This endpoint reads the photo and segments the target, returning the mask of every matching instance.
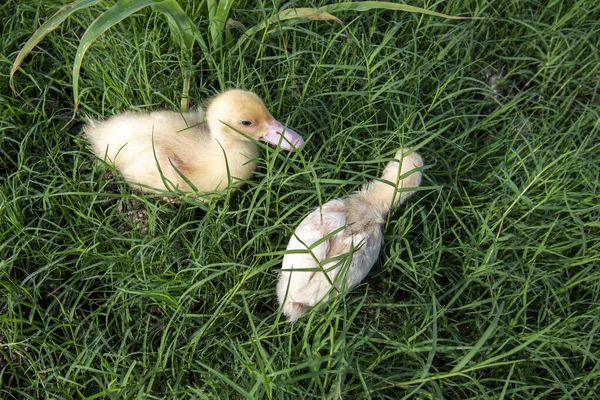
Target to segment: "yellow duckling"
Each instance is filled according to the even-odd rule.
[[[282,269],[277,286],[277,298],[283,313],[292,323],[302,316],[309,308],[324,300],[351,289],[361,282],[377,260],[383,241],[382,225],[391,209],[399,205],[416,192],[412,189],[421,185],[422,173],[417,169],[423,167],[423,161],[420,155],[407,148],[398,151],[392,161],[388,163],[382,174],[382,181],[372,181],[345,199],[335,199],[312,211],[298,226],[287,247],[288,252],[283,258]]]
[[[252,140],[260,140],[288,150],[299,149],[304,143],[302,137],[276,120],[269,112],[260,98],[252,92],[236,89],[223,92],[212,99],[205,112],[201,109],[185,113],[169,111],[145,112],[128,112],[114,116],[105,121],[90,121],[84,128],[84,133],[91,145],[93,152],[99,157],[113,164],[131,186],[146,192],[178,189],[185,192],[213,192],[227,188],[231,180],[235,187],[250,178],[256,166],[255,159],[259,154],[257,145]]]

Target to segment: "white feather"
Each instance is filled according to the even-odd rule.
[[[292,323],[305,313],[307,309],[338,294],[352,289],[364,279],[376,261],[381,248],[383,237],[381,225],[390,209],[407,199],[414,191],[395,192],[399,189],[414,188],[420,184],[422,173],[416,169],[423,166],[422,158],[416,153],[410,153],[410,149],[401,149],[395,157],[402,160],[401,164],[396,161],[389,162],[382,177],[393,184],[375,181],[365,185],[362,189],[343,200],[333,200],[313,211],[300,223],[290,240],[282,264],[282,269],[277,286],[277,297],[283,313]]]

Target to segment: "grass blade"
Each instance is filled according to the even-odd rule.
[[[58,11],[39,28],[34,33],[28,40],[18,54],[14,62],[10,72],[9,81],[10,88],[15,91],[13,84],[13,77],[16,72],[24,60],[29,54],[49,33],[53,31],[65,20],[72,14],[77,11],[94,5],[100,2],[102,0],[78,0],[61,7]]]
[[[209,11],[211,15],[209,28],[211,44],[213,49],[221,47],[225,27],[228,20],[230,10],[233,4],[233,0],[222,0],[217,2],[216,7],[213,2],[209,7]]]
[[[248,29],[238,41],[238,47],[248,38],[251,37],[259,31],[266,28],[275,23],[288,20],[297,19],[299,23],[303,22],[307,22],[311,20],[334,21],[344,26],[344,23],[337,17],[321,9],[311,8],[296,8],[292,9],[288,9],[284,10],[262,22]]]
[[[277,22],[296,19],[298,23],[314,20],[329,21],[334,21],[344,26],[342,20],[332,14],[337,12],[352,11],[362,12],[377,9],[385,9],[390,10],[424,14],[449,19],[469,19],[472,17],[458,17],[436,12],[418,7],[388,2],[366,1],[364,2],[350,2],[333,4],[316,8],[296,8],[284,10],[249,29],[245,33],[238,42],[239,47],[247,38],[251,37],[259,31],[268,27]]]
[[[199,29],[181,7],[175,0],[166,0],[152,4],[153,9],[162,13],[167,19],[173,36],[179,39],[183,52],[182,68],[183,80],[183,84],[181,104],[181,109],[185,112],[189,110],[189,91],[191,83],[192,71],[191,63],[193,54],[193,49],[195,41],[199,43],[201,50],[205,57],[209,58],[210,56],[206,43]]]
[[[501,305],[499,307],[495,317],[481,337],[473,347],[458,363],[451,371],[452,373],[460,371],[477,353],[481,350],[483,346],[489,338],[495,331],[497,329],[498,323],[504,307]]]
[[[73,85],[74,107],[73,118],[77,112],[79,101],[79,77],[83,58],[86,52],[96,39],[113,26],[139,10],[154,3],[154,0],[119,0],[117,3],[102,14],[90,25],[82,37],[76,53],[73,68]]]
[[[424,8],[389,2],[369,1],[362,2],[350,2],[327,5],[319,8],[319,10],[328,12],[353,11],[357,11],[362,12],[377,9],[382,9],[424,14],[449,19],[470,19],[473,17],[458,17],[432,11]]]

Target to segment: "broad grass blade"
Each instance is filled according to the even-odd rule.
[[[349,2],[327,5],[319,8],[319,10],[328,12],[353,11],[363,12],[375,9],[385,9],[390,10],[424,14],[434,16],[450,19],[472,19],[472,17],[458,17],[436,12],[423,8],[390,2],[380,1],[364,1],[362,2]]]
[[[229,13],[233,4],[233,0],[222,0],[217,2],[216,6],[213,1],[209,6],[209,14],[211,18],[209,26],[211,44],[213,49],[221,47],[224,32],[226,24],[229,18]]]
[[[195,40],[199,43],[202,52],[207,58],[209,55],[208,47],[199,29],[184,11],[176,0],[165,0],[161,2],[157,2],[152,5],[153,9],[164,14],[168,21],[172,34],[179,39],[184,51],[184,55],[185,59],[182,65],[183,85],[181,103],[181,108],[185,113],[189,108],[189,91],[191,83],[192,68],[191,63]]]
[[[14,91],[13,82],[13,76],[19,68],[23,61],[45,36],[54,30],[66,19],[72,14],[77,11],[94,5],[103,0],[77,0],[62,7],[38,29],[34,33],[25,44],[18,54],[12,67],[10,72],[9,81],[10,88]]]
[[[257,32],[279,21],[284,21],[294,19],[302,20],[298,22],[313,20],[318,20],[325,21],[332,20],[342,25],[344,25],[340,19],[329,13],[320,9],[314,8],[296,8],[292,9],[286,9],[264,21],[247,30],[242,38],[240,38],[240,43],[247,37],[251,37]]]
[[[161,2],[155,2],[152,4],[152,8],[157,11],[162,12],[168,20],[171,30],[173,34],[180,37],[184,46],[187,51],[191,52],[195,41],[197,40],[205,57],[208,53],[208,47],[199,29],[181,7],[175,0],[165,0]]]
[[[469,19],[472,17],[460,17],[444,14],[418,7],[382,1],[365,1],[363,2],[347,2],[328,5],[317,8],[297,8],[284,10],[268,19],[249,29],[245,33],[238,42],[238,46],[242,44],[248,37],[252,37],[255,33],[265,28],[278,21],[297,19],[301,22],[313,20],[333,20],[344,26],[342,20],[335,16],[334,13],[348,11],[357,11],[362,12],[377,9],[385,9],[390,10],[424,14],[449,19]]]
[[[149,5],[154,4],[154,0],[120,0],[96,19],[88,28],[81,39],[80,43],[76,52],[73,68],[73,81],[74,111],[73,116],[76,114],[79,102],[79,78],[82,61],[85,54],[93,42],[100,36],[110,28],[132,14]]]

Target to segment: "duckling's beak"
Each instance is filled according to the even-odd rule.
[[[260,139],[260,140],[280,147],[289,151],[297,150],[303,146],[304,142],[303,138],[297,133],[290,128],[286,128],[283,124],[276,120],[266,124],[265,134]]]

